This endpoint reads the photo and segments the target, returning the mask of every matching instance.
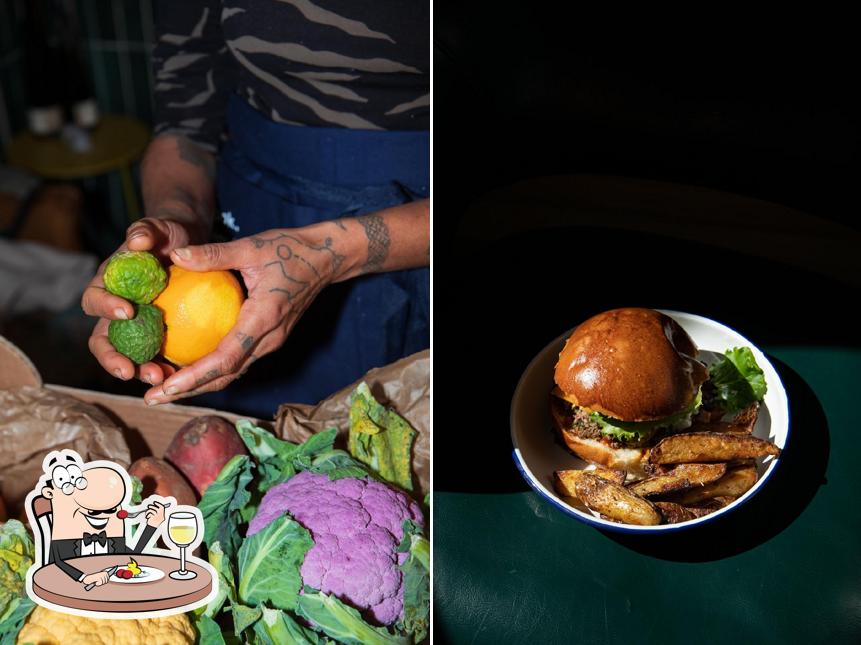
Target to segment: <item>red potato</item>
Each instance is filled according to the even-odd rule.
[[[231,423],[217,416],[202,416],[191,420],[180,428],[165,453],[165,459],[181,471],[201,495],[216,478],[225,464],[237,454],[247,454],[246,448],[241,438]]]
[[[143,484],[142,499],[146,499],[150,495],[173,496],[179,505],[196,505],[197,498],[192,488],[180,473],[175,468],[165,461],[154,457],[144,457],[134,462],[129,469],[129,474],[138,477]]]

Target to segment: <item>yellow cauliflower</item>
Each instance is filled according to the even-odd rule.
[[[131,620],[111,619],[95,619],[75,616],[50,610],[37,606],[19,633],[17,643],[21,645],[28,643],[40,645],[192,645],[196,639],[195,629],[186,615],[182,614],[166,617]]]

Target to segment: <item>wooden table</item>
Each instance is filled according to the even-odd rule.
[[[206,597],[212,589],[212,579],[207,569],[188,561],[185,567],[198,575],[190,580],[174,580],[168,575],[179,568],[179,560],[168,556],[145,554],[112,554],[80,557],[67,560],[69,564],[89,574],[118,564],[122,567],[127,565],[131,556],[141,565],[159,568],[165,572],[166,576],[151,583],[123,584],[112,579],[106,584],[86,591],[83,584],[73,580],[55,565],[51,564],[41,568],[33,575],[33,592],[42,599],[54,604],[74,609],[105,612],[144,612],[174,608],[193,603]]]
[[[63,180],[74,180],[92,177],[118,171],[122,181],[122,187],[129,218],[134,222],[140,215],[140,208],[134,187],[131,168],[143,153],[150,139],[150,132],[146,125],[136,119],[122,115],[104,114],[91,133],[92,147],[88,152],[76,153],[57,137],[40,137],[28,132],[21,133],[12,140],[5,151],[10,165],[20,166],[48,179]]]

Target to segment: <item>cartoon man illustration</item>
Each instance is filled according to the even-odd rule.
[[[140,554],[151,540],[156,530],[165,520],[165,503],[153,500],[145,509],[146,524],[140,532],[134,547],[130,548],[125,541],[125,519],[127,512],[119,507],[127,499],[126,478],[118,469],[105,464],[87,466],[74,451],[65,450],[48,454],[43,463],[44,475],[41,496],[50,500],[52,517],[49,562],[54,563],[70,577],[86,585],[92,583],[98,586],[108,583],[108,572],[102,570],[85,573],[65,561],[83,556],[105,554]]]

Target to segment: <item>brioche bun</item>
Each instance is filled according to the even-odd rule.
[[[621,308],[598,314],[579,325],[566,342],[555,368],[555,381],[568,400],[580,406],[620,420],[632,422],[657,420],[681,412],[693,402],[701,385],[709,377],[706,367],[696,359],[697,347],[683,328],[670,317],[655,310],[640,308]]]

